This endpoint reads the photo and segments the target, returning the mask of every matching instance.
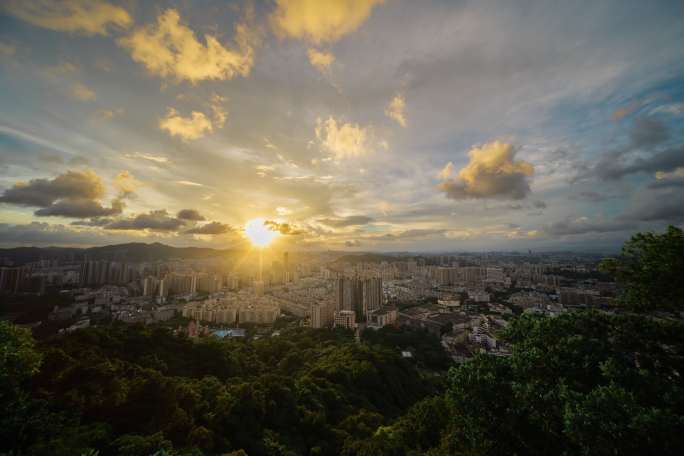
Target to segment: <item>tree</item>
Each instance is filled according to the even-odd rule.
[[[621,297],[622,302],[634,310],[644,311],[660,309],[669,310],[684,310],[684,250],[684,234],[681,229],[670,225],[664,234],[656,234],[648,232],[635,234],[630,240],[626,242],[619,257],[606,260],[601,264],[600,269],[612,275],[623,289]]]

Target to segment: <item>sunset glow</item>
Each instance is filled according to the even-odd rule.
[[[574,2],[439,1],[383,0],[279,0],[178,2],[102,0],[5,0],[0,10],[0,246],[88,246],[134,242],[231,249],[267,244],[279,235],[279,247],[290,250],[358,252],[617,249],[635,229],[657,230],[684,221],[684,153],[684,21],[681,1],[636,2],[627,9],[622,1]],[[245,221],[259,216],[273,229],[246,236]]]
[[[245,226],[245,234],[253,245],[259,247],[267,247],[272,241],[278,237],[279,233],[264,223],[267,221],[262,218],[256,218],[247,222]]]

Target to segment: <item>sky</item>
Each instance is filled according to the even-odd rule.
[[[171,245],[231,248],[245,243],[245,226],[255,219],[278,234],[276,246],[292,249],[359,251],[434,251],[555,250],[614,251],[634,232],[684,225],[684,4],[680,1],[479,1],[343,0],[205,1],[3,0],[0,11],[0,246],[35,245],[91,246],[127,242],[161,242]]]

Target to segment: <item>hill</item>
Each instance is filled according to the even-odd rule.
[[[19,265],[40,260],[81,260],[85,259],[94,260],[104,259],[111,260],[136,262],[149,261],[158,261],[174,259],[198,259],[223,256],[232,256],[238,252],[234,250],[191,247],[174,247],[159,243],[127,243],[88,248],[72,248],[50,247],[45,248],[33,247],[23,247],[0,249],[0,258],[5,258]]]
[[[390,255],[371,253],[362,253],[360,254],[354,254],[344,255],[336,259],[333,263],[348,263],[352,264],[363,263],[379,263],[384,261],[389,262],[396,261],[399,257]]]

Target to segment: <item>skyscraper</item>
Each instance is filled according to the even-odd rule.
[[[378,278],[368,278],[363,281],[362,292],[362,301],[363,315],[366,316],[369,312],[380,308],[383,303],[383,297],[382,278],[376,277]]]

